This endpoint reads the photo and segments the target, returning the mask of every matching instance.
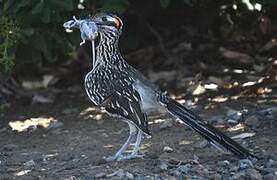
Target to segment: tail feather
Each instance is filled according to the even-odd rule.
[[[248,150],[243,147],[226,135],[214,127],[201,120],[201,118],[196,115],[186,108],[177,102],[171,99],[167,99],[163,104],[165,105],[169,112],[178,118],[183,122],[202,136],[211,143],[217,147],[218,147],[218,145],[222,146],[236,155],[243,158],[250,157],[256,157],[248,151]]]

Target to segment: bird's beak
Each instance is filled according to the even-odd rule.
[[[82,45],[84,44],[86,40],[93,41],[95,40],[98,34],[98,30],[97,25],[95,22],[90,19],[79,20],[74,16],[73,15],[73,20],[70,20],[64,23],[63,26],[64,28],[69,29],[76,28],[80,30],[82,40],[83,41],[79,44]]]

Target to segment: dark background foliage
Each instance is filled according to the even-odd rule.
[[[168,41],[182,35],[181,38],[186,38],[196,43],[200,41],[205,41],[205,37],[206,33],[211,32],[215,38],[222,39],[227,38],[236,27],[243,31],[251,31],[257,27],[262,16],[268,17],[273,24],[274,20],[274,10],[276,10],[276,4],[274,0],[269,0],[247,1],[254,7],[257,2],[262,5],[262,10],[249,10],[248,4],[241,0],[178,0],[174,1],[168,0],[139,1],[131,0],[66,0],[62,1],[50,0],[27,0],[23,1],[11,0],[0,0],[1,15],[0,38],[1,36],[0,57],[0,68],[2,74],[21,73],[28,73],[28,71],[36,71],[41,67],[55,64],[77,58],[74,52],[78,46],[80,40],[78,32],[74,32],[73,35],[66,34],[62,26],[63,22],[75,15],[79,17],[85,17],[99,11],[110,11],[115,12],[121,15],[125,23],[124,29],[125,33],[122,39],[122,48],[124,52],[129,52],[142,47],[159,42],[157,35],[162,37],[163,41]],[[198,37],[190,36],[186,30],[186,25],[197,29],[198,33]],[[260,38],[266,38],[270,35],[266,26]]]

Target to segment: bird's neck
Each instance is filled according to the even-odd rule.
[[[102,34],[100,38],[100,41],[96,49],[96,59],[97,63],[102,64],[113,64],[123,60],[123,59],[120,52],[118,44],[118,38],[112,38],[107,34]]]

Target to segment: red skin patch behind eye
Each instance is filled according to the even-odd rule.
[[[114,22],[115,22],[117,28],[119,29],[122,25],[121,20],[117,17],[113,17],[115,18]]]

